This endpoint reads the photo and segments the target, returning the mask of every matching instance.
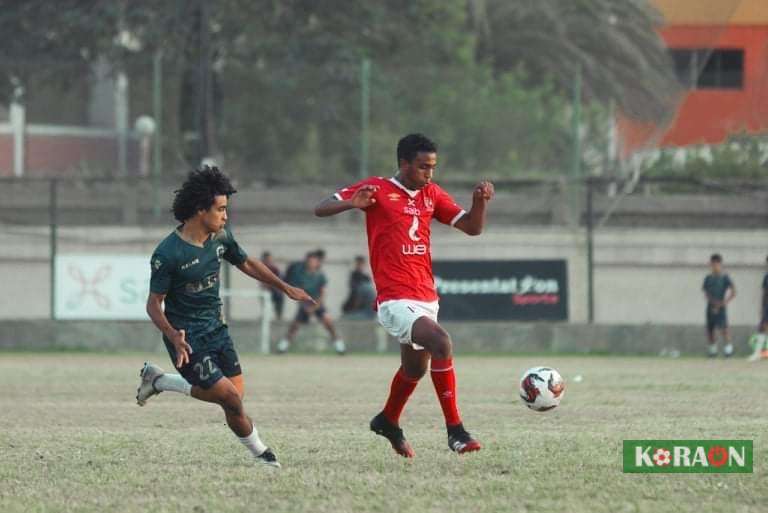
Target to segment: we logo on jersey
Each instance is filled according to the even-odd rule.
[[[404,255],[409,255],[422,256],[427,254],[427,246],[422,243],[417,244],[403,244],[401,249]],[[408,231],[408,235],[411,241],[418,242],[421,240],[418,234],[419,222],[419,218],[414,215],[412,223]]]

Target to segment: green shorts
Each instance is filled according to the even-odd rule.
[[[192,348],[192,352],[189,356],[189,362],[177,369],[187,382],[194,386],[198,386],[204,389],[209,389],[223,377],[233,377],[242,374],[239,359],[226,326],[221,326],[212,332],[187,338],[188,342]],[[174,366],[176,361],[176,350],[164,335],[163,340]]]
[[[721,307],[716,310],[708,306],[706,312],[706,324],[708,333],[713,333],[716,328],[722,330],[728,328],[727,312],[725,307]]]

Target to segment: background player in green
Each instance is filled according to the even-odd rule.
[[[288,351],[301,325],[309,322],[311,316],[313,315],[321,322],[332,338],[334,350],[341,355],[346,352],[346,344],[338,334],[332,319],[325,308],[324,301],[325,290],[328,280],[321,267],[324,256],[324,251],[320,249],[307,253],[304,261],[292,264],[286,271],[285,280],[290,284],[304,289],[315,301],[311,303],[305,302],[300,304],[295,317],[289,326],[285,336],[277,343],[277,350],[280,354]]]
[[[176,191],[172,211],[181,225],[159,244],[151,258],[151,277],[147,313],[163,335],[163,340],[173,363],[180,374],[166,373],[157,366],[147,362],[141,371],[141,382],[137,392],[137,402],[142,407],[150,397],[164,391],[179,392],[203,401],[219,404],[223,409],[229,427],[257,460],[271,466],[279,467],[276,456],[260,439],[252,420],[245,413],[242,402],[244,387],[240,363],[222,315],[222,304],[219,294],[221,259],[226,260],[244,273],[281,291],[294,300],[312,303],[313,299],[304,291],[285,283],[258,260],[248,257],[226,227],[228,198],[236,192],[226,176],[216,168],[206,167],[202,170],[191,172],[181,188]]]
[[[702,288],[707,299],[706,324],[709,344],[708,353],[711,357],[717,356],[718,350],[716,335],[716,331],[721,331],[724,340],[723,355],[729,357],[734,353],[729,333],[726,308],[736,295],[736,291],[733,283],[728,274],[722,271],[722,256],[714,253],[710,258],[710,265],[711,273],[706,276]]]

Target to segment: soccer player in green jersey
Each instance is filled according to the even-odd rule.
[[[768,272],[766,272],[762,281],[762,288],[760,312],[760,322],[758,326],[758,332],[752,335],[749,341],[752,347],[753,351],[752,355],[747,359],[750,361],[755,361],[763,359],[768,359]],[[768,258],[766,258],[766,264],[768,267]]]
[[[246,274],[284,293],[293,300],[312,303],[313,299],[302,289],[290,286],[274,274],[259,260],[249,257],[239,245],[226,225],[228,200],[236,191],[226,176],[216,168],[207,166],[201,170],[191,172],[181,188],[176,191],[172,209],[174,216],[181,224],[158,245],[151,258],[151,275],[147,314],[162,333],[164,342],[170,357],[179,374],[166,373],[160,367],[148,362],[143,367],[136,399],[140,406],[144,406],[149,398],[164,391],[179,392],[207,402],[216,403],[223,408],[228,426],[259,462],[276,467],[280,466],[274,453],[261,441],[251,418],[246,415],[242,401],[244,385],[240,363],[222,315],[219,291],[221,260],[225,260]]]
[[[706,316],[706,325],[709,345],[707,354],[712,357],[718,356],[718,349],[716,337],[716,331],[720,332],[724,340],[723,354],[726,358],[732,356],[734,348],[731,342],[726,309],[728,304],[733,300],[736,295],[735,287],[729,275],[722,270],[722,255],[713,253],[710,258],[711,273],[706,276],[702,288],[707,301]]]

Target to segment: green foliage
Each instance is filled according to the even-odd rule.
[[[570,85],[577,70],[583,73],[586,104],[583,137],[599,136],[607,110],[591,107],[614,100],[627,111],[655,118],[668,90],[666,57],[654,29],[655,18],[644,2],[631,0],[526,1],[486,0],[393,0],[385,2],[340,2],[336,0],[226,0],[157,2],[153,0],[0,2],[0,44],[6,56],[0,60],[0,94],[8,98],[16,84],[26,85],[31,113],[53,116],[57,109],[34,95],[87,98],[90,73],[100,58],[131,77],[131,116],[151,113],[152,58],[158,49],[163,52],[164,90],[163,132],[167,166],[182,169],[198,163],[201,152],[221,157],[227,169],[244,181],[350,181],[358,176],[360,136],[360,64],[363,57],[372,60],[370,173],[387,174],[394,168],[394,143],[406,132],[424,131],[441,145],[441,168],[452,174],[506,177],[527,174],[563,173],[571,159]],[[68,102],[67,119],[87,118],[87,101]],[[68,92],[57,95],[51,89],[62,86]]]
[[[576,75],[582,74],[584,97],[607,104],[612,101],[626,113],[639,120],[656,121],[665,119],[679,90],[665,46],[656,30],[661,20],[646,0],[544,0],[528,1],[490,0],[469,0],[476,7],[472,12],[479,39],[478,50],[480,57],[491,62],[495,70],[507,70],[522,67],[527,71],[534,87],[549,77],[565,95],[570,92]]]
[[[649,176],[694,176],[704,178],[713,178],[732,179],[736,178],[749,179],[768,178],[768,140],[764,137],[743,134],[733,137],[723,144],[703,147],[692,147],[684,149],[676,149],[672,148],[660,150],[657,157],[648,161],[644,168],[643,174]]]
[[[118,10],[115,3],[95,0],[61,0],[54,2],[42,0],[15,1],[11,0],[0,0],[0,98],[7,102],[15,95],[16,88],[20,86],[27,88],[35,84],[54,84],[64,87],[69,86],[84,74],[89,74],[89,65],[100,55],[110,54],[111,38],[115,36]]]
[[[414,94],[411,105],[403,105],[404,87],[398,74],[387,74],[378,88],[382,92],[377,102],[375,117],[395,135],[399,126],[431,134],[441,145],[441,168],[451,175],[509,177],[523,174],[560,172],[570,143],[570,131],[565,113],[565,100],[550,87],[531,88],[524,86],[524,78],[518,73],[507,73],[494,77],[488,69],[479,64],[459,69],[420,70],[422,75],[413,72],[405,73],[409,77],[419,77],[415,82],[430,84]],[[385,156],[386,169],[395,169],[393,138],[376,139],[375,154]]]

